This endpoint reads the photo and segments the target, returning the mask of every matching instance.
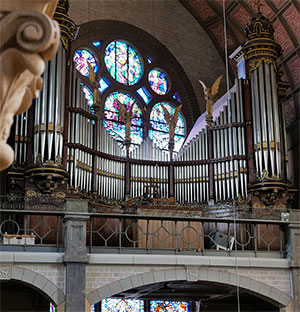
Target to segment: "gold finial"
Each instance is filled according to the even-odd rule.
[[[258,13],[262,12],[260,10],[260,8],[264,5],[259,1],[261,0],[257,0],[255,3],[256,7],[257,5]]]

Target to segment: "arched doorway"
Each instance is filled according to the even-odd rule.
[[[1,293],[1,311],[9,312],[24,311],[28,312],[45,311],[49,312],[50,303],[51,303],[50,299],[35,288],[27,284],[17,281],[9,280],[11,281],[3,281],[0,283]]]

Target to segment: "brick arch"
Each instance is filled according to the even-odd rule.
[[[57,287],[54,283],[42,275],[38,273],[28,269],[16,266],[1,266],[0,270],[1,280],[9,280],[21,282],[31,286],[39,291],[51,300],[52,303],[57,306],[65,301],[65,296],[62,290]]]
[[[192,281],[190,282],[202,281],[237,286],[242,289],[275,305],[279,307],[286,307],[292,298],[286,293],[278,289],[261,282],[255,280],[248,277],[216,270],[192,268],[190,269],[169,269],[137,274],[105,285],[87,294],[87,299],[90,304],[94,304],[103,299],[116,295],[121,292],[134,288],[155,283],[175,281]]]

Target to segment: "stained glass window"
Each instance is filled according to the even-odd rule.
[[[176,91],[175,94],[173,96],[174,99],[181,103],[182,103],[181,99],[178,93]]]
[[[154,69],[149,72],[148,78],[150,86],[154,92],[155,92],[160,95],[164,95],[167,93],[168,89],[168,82],[167,75],[162,71],[158,69]]]
[[[156,144],[159,148],[163,149],[168,150],[169,136],[169,127],[166,122],[164,117],[164,113],[161,105],[165,106],[168,111],[172,114],[174,113],[176,108],[170,104],[166,102],[156,103],[153,108],[150,115],[150,124],[152,128],[149,132],[149,136]],[[174,141],[175,139],[174,152],[178,152],[182,145],[184,141],[185,131],[185,126],[183,117],[180,111],[175,129],[175,134]]]
[[[92,42],[93,45],[98,48],[101,46],[102,41],[96,41]]]
[[[178,301],[159,301],[154,300],[150,301],[150,312],[189,312],[189,304],[188,302]]]
[[[85,97],[88,101],[88,103],[91,107],[93,104],[93,94],[92,92],[86,85],[82,84],[83,86],[83,91],[85,95]]]
[[[101,311],[104,312],[144,312],[144,301],[142,300],[122,299],[114,298],[110,298],[102,300],[101,305]]]
[[[106,80],[105,78],[101,78],[99,81],[99,90],[102,94],[110,85]]]
[[[147,105],[151,100],[152,98],[151,96],[145,87],[143,87],[139,89],[138,88],[137,92],[142,98]]]
[[[56,310],[55,306],[51,303],[50,302],[49,312],[56,312]]]
[[[105,105],[105,119],[103,123],[109,133],[117,140],[123,142],[125,138],[125,126],[119,113],[119,108],[116,99],[117,99],[126,106],[128,112],[133,104],[133,114],[136,117],[131,120],[131,143],[136,144],[141,144],[143,135],[142,128],[142,113],[140,108],[136,100],[132,96],[127,93],[123,92],[113,92],[106,98]]]
[[[75,62],[75,66],[78,71],[83,75],[85,76],[89,76],[89,70],[87,62],[88,62],[92,65],[95,72],[99,71],[98,70],[98,68],[96,60],[93,54],[88,50],[84,49],[79,49],[81,50],[77,50],[74,54],[73,61]]]
[[[122,41],[113,41],[106,47],[104,61],[107,68],[110,74],[114,79],[120,83],[127,85],[133,85],[138,82],[142,75],[143,68],[141,59],[138,53],[133,47],[126,43]]]

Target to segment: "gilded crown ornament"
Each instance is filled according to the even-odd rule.
[[[281,46],[275,41],[274,36],[274,30],[272,22],[267,18],[260,12],[260,8],[261,4],[258,1],[258,11],[256,15],[252,18],[250,23],[246,25],[245,32],[246,32],[247,40],[242,49],[243,50],[245,59],[248,63],[250,72],[258,68],[261,62],[272,63],[277,70],[276,63],[276,59],[280,56],[281,52]]]
[[[68,14],[69,8],[69,1],[67,0],[59,0],[53,17],[58,23],[60,27],[61,35],[61,40],[64,47],[67,51],[69,48],[69,42],[70,40],[74,40],[79,29],[79,27],[70,19]]]

